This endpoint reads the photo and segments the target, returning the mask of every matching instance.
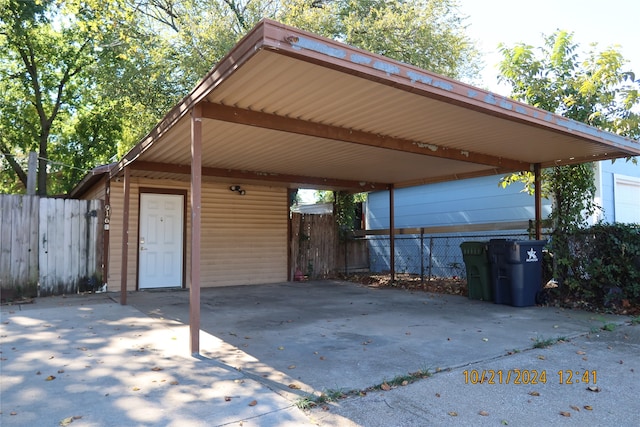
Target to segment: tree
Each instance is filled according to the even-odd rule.
[[[104,1],[98,0],[81,1],[75,0],[61,2],[52,0],[31,1],[15,0],[0,0],[0,89],[2,102],[0,106],[0,148],[9,167],[2,170],[2,181],[7,187],[15,189],[22,185],[26,186],[26,175],[21,159],[25,158],[29,151],[38,151],[37,191],[39,195],[47,195],[47,173],[54,173],[59,162],[50,162],[50,154],[65,143],[65,132],[70,130],[67,125],[86,104],[85,95],[96,88],[89,71],[96,63],[110,55],[120,42],[120,30],[127,19],[126,10],[119,0]],[[65,150],[73,150],[68,145]]]
[[[596,51],[597,46],[593,44],[585,60],[579,61],[578,45],[573,43],[571,33],[559,31],[544,39],[544,45],[537,49],[522,43],[511,48],[500,46],[504,59],[500,64],[501,80],[512,85],[512,96],[532,105],[599,128],[638,140],[640,136],[640,98],[639,93],[640,83],[632,72],[624,70],[625,62],[619,51],[614,48]],[[581,282],[576,278],[581,269],[575,251],[571,251],[571,240],[573,235],[586,225],[586,220],[597,208],[594,202],[595,189],[593,164],[587,164],[563,166],[546,169],[542,173],[543,196],[552,198],[553,204],[551,218],[555,222],[551,247],[554,254],[554,276],[565,281],[564,291],[578,290]],[[504,177],[501,182],[503,186],[519,181],[525,183],[525,188],[531,193],[533,189],[533,178],[531,172],[522,172]]]
[[[136,142],[182,97],[263,17],[272,18],[453,77],[473,77],[477,72],[477,51],[464,34],[462,20],[456,13],[454,0],[203,0],[0,0],[0,149],[4,155],[0,172],[0,191],[19,191],[26,186],[25,160],[29,151],[38,151],[38,194],[67,192],[89,169],[120,157]],[[47,175],[54,177],[48,186]]]
[[[518,44],[513,47],[500,46],[504,58],[500,65],[501,81],[511,84],[513,97],[535,106],[596,127],[634,139],[640,139],[640,116],[637,111],[640,106],[639,83],[632,72],[624,70],[626,60],[614,46],[598,52],[594,43],[585,60],[580,61],[578,53],[579,46],[573,42],[571,32],[559,31],[544,38],[544,45],[536,49],[530,45]],[[595,188],[592,163],[552,168],[543,171],[543,196],[552,198],[554,202],[552,216],[556,230],[567,232],[584,225],[587,217],[595,212],[594,199]],[[516,182],[523,182],[529,193],[533,191],[533,178],[531,172],[522,172],[504,177],[501,182],[503,186]]]
[[[413,1],[395,0],[284,0],[282,6],[276,15],[277,19],[285,23],[329,37],[363,49],[454,78],[473,80],[478,74],[479,53],[464,31],[464,19],[456,11],[456,2],[449,0],[417,0]]]

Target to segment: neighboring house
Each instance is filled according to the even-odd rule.
[[[614,162],[602,161],[597,163],[596,172],[596,203],[603,208],[595,219],[610,223],[618,222],[623,223],[640,223],[640,164],[620,159]],[[640,158],[635,159],[640,163]]]
[[[396,190],[394,200],[396,228],[437,227],[451,226],[452,230],[436,234],[436,236],[464,236],[470,240],[476,237],[485,238],[489,235],[501,236],[524,235],[529,231],[525,228],[513,228],[518,223],[524,224],[535,219],[534,197],[522,191],[523,185],[518,182],[504,188],[498,184],[503,175],[491,176],[424,185]],[[595,180],[596,188],[595,203],[602,208],[588,221],[592,224],[599,221],[612,222],[640,223],[640,165],[621,159],[614,162],[608,161],[596,162]],[[369,193],[366,212],[368,230],[389,228],[389,196],[388,191]],[[388,244],[372,238],[370,248],[373,271],[388,270]],[[446,262],[435,263],[445,266],[437,271],[442,275],[450,275],[453,271],[447,265],[463,262],[460,252],[456,258],[448,254]],[[472,225],[491,224],[495,231],[457,232],[454,227]],[[399,244],[397,250],[397,259],[404,256],[415,257],[416,248],[408,252]],[[551,213],[551,201],[543,198],[542,205],[543,219]],[[410,272],[417,273],[414,267]]]

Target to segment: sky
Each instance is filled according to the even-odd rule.
[[[480,86],[506,96],[510,95],[508,88],[497,84],[498,71],[496,65],[501,59],[497,47],[500,42],[510,47],[521,42],[534,46],[541,46],[543,42],[543,35],[550,35],[558,29],[574,32],[574,42],[580,45],[580,52],[588,51],[591,43],[598,43],[598,51],[617,44],[625,59],[629,60],[628,70],[633,70],[640,79],[640,1],[634,0],[458,0],[459,10],[462,16],[466,16],[466,33],[476,42],[478,47],[483,54],[485,65]]]

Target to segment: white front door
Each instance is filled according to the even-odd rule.
[[[145,193],[141,193],[140,198],[139,268],[138,289],[174,287],[182,287],[183,269],[183,225],[184,195]]]

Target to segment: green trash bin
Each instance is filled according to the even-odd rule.
[[[473,299],[487,301],[493,301],[493,294],[491,284],[491,273],[488,252],[488,242],[482,241],[470,241],[464,242],[460,245],[466,269],[468,293],[468,298]]]

